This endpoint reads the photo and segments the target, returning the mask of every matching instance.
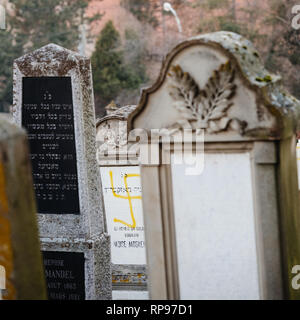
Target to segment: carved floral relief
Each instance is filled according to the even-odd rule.
[[[203,89],[199,86],[189,73],[184,71],[179,65],[172,66],[168,75],[170,83],[169,89],[169,93],[174,101],[174,106],[183,116],[184,120],[177,123],[177,126],[191,128],[204,129],[210,133],[216,133],[230,128],[239,131],[242,135],[246,127],[247,123],[236,118],[232,118],[227,113],[234,104],[232,100],[236,93],[236,86],[234,82],[235,78],[235,72],[229,60],[227,63],[221,65],[218,70],[215,70],[207,82]]]

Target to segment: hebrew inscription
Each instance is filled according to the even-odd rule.
[[[74,126],[74,122],[71,77],[24,77],[23,82],[22,125],[27,129],[30,146],[30,155],[32,164],[34,185],[39,213],[48,214],[80,214],[79,206],[78,183]]]

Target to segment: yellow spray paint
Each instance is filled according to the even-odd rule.
[[[127,179],[133,177],[140,177],[140,175],[138,174],[126,174],[124,177],[124,183],[127,196],[123,196],[116,194],[114,190],[113,175],[112,171],[109,172],[110,177],[110,181],[113,195],[117,198],[124,199],[129,201],[130,213],[132,221],[132,224],[130,224],[122,220],[120,220],[116,218],[114,218],[114,222],[120,223],[131,228],[135,228],[136,226],[136,222],[133,211],[132,200],[139,199],[143,198],[140,196],[131,196],[131,195],[128,189],[128,184]]]

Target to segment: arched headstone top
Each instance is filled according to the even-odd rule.
[[[100,157],[109,151],[115,153],[121,152],[122,149],[127,148],[128,141],[127,138],[127,120],[130,114],[136,109],[136,105],[130,105],[119,108],[114,112],[97,120],[96,125],[97,134],[96,138],[97,144],[97,150],[98,154],[97,159],[101,162]]]
[[[272,74],[267,70],[265,68],[261,60],[259,52],[257,51],[252,42],[240,35],[232,32],[221,31],[213,33],[201,35],[192,38],[188,41],[201,41],[210,45],[214,44],[224,50],[224,49],[233,55],[238,62],[246,78],[254,85],[259,87],[263,87],[271,82],[275,83],[282,79],[279,75]]]
[[[121,107],[119,108],[115,111],[101,118],[97,119],[96,124],[96,128],[99,129],[97,128],[103,124],[103,123],[108,121],[110,120],[114,120],[127,121],[128,118],[131,113],[135,110],[137,106],[135,105],[129,105],[127,106]]]
[[[250,41],[235,33],[222,31],[190,38],[176,46],[167,56],[162,66],[159,77],[153,86],[143,90],[138,106],[130,115],[128,119],[128,130],[137,129],[180,129],[185,128],[204,129],[207,141],[230,140],[259,140],[277,139],[294,134],[297,129],[300,113],[300,102],[286,91],[282,86],[280,76],[270,73],[262,64],[259,54]]]

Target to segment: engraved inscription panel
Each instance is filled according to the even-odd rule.
[[[74,118],[71,79],[70,77],[24,77],[23,81],[22,126],[27,129],[30,146],[30,154],[33,172],[34,185],[39,213],[48,214],[80,214],[79,206],[78,183],[74,126]]]
[[[116,264],[141,265],[146,264],[146,253],[144,237],[144,226],[142,206],[142,193],[140,179],[140,170],[138,166],[124,166],[120,167],[101,167],[100,169],[104,201],[108,231],[111,237],[112,263]]]
[[[84,268],[84,253],[64,252],[57,252],[43,251],[43,258],[45,270],[49,300],[85,300],[85,291]]]

